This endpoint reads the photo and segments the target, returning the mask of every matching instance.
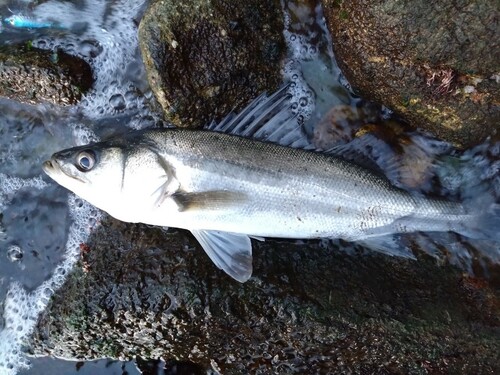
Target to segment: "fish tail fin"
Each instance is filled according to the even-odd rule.
[[[459,231],[459,233],[469,238],[480,240],[489,240],[499,242],[499,249],[500,247],[500,204],[493,203],[483,209],[475,209],[476,214],[471,215],[470,219],[463,222],[462,227]]]
[[[499,243],[500,247],[500,142],[488,140],[481,144],[463,152],[460,156],[453,155],[444,157],[437,163],[436,180],[444,194],[455,196],[457,201],[461,201],[465,212],[464,218],[455,232],[472,239],[491,240]]]

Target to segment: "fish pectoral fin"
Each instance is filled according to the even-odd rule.
[[[158,162],[164,170],[165,174],[161,176],[162,181],[164,178],[164,181],[161,185],[155,192],[155,194],[158,194],[158,198],[156,204],[158,207],[162,205],[166,199],[172,196],[178,191],[180,187],[180,183],[175,176],[175,172],[173,169],[162,157],[158,156]]]
[[[165,201],[168,198],[173,196],[179,188],[180,184],[177,179],[171,175],[167,175],[166,177],[166,181],[155,191],[155,194],[158,194],[158,198],[156,204],[158,207],[162,205]]]
[[[201,245],[207,254],[217,267],[221,269],[234,279],[242,283],[246,281],[251,277],[252,271],[252,246],[250,238],[246,235],[218,231],[192,230],[191,232]]]
[[[246,197],[244,193],[222,190],[213,190],[215,191],[195,192],[186,192],[178,191],[170,197],[174,200],[178,207],[179,211],[183,211],[199,209],[204,209],[215,210],[234,205],[243,201]]]

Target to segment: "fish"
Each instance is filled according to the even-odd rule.
[[[461,203],[417,195],[392,185],[386,177],[377,171],[332,152],[318,152],[309,146],[290,106],[290,97],[284,87],[272,95],[262,94],[238,114],[230,114],[219,123],[212,122],[204,131],[179,128],[146,129],[131,132],[99,142],[71,148],[54,153],[43,165],[44,172],[59,184],[121,221],[188,229],[215,264],[238,282],[246,282],[252,275],[252,239],[275,238],[305,239],[320,238],[340,238],[347,241],[360,242],[379,251],[410,257],[410,252],[393,241],[394,234],[421,231],[456,232],[475,238],[498,236],[500,211],[497,206],[474,210]]]

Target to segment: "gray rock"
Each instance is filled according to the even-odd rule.
[[[140,46],[147,72],[149,83],[163,110],[166,118],[175,125],[181,127],[199,127],[215,119],[219,120],[230,112],[240,110],[252,99],[264,91],[274,91],[282,81],[280,71],[282,58],[286,50],[283,35],[283,18],[279,0],[265,1],[256,0],[242,1],[212,0],[213,1],[190,0],[188,1],[159,1],[151,5],[142,19],[139,29]]]
[[[82,261],[53,299],[49,308],[40,319],[31,346],[32,354],[47,354],[70,359],[88,360],[105,357],[124,359],[134,357],[188,360],[207,368],[220,369],[224,374],[259,373],[265,374],[314,373],[372,373],[377,374],[472,373],[477,374],[500,373],[499,311],[500,297],[497,278],[492,280],[496,287],[484,280],[467,276],[449,266],[438,266],[429,258],[413,261],[372,254],[354,256],[338,252],[334,247],[327,249],[314,240],[301,244],[291,241],[254,242],[254,277],[244,284],[237,283],[215,267],[191,237],[184,232],[166,233],[157,228],[121,223],[109,218],[82,248]]]
[[[493,0],[471,1],[442,1],[438,2],[418,1],[378,1],[356,0],[350,1],[324,0],[324,10],[332,36],[335,53],[340,66],[350,83],[363,97],[377,101],[389,107],[415,127],[420,127],[443,139],[465,148],[483,141],[486,137],[500,133],[500,86],[499,82],[500,38],[498,1]]]
[[[62,52],[53,52],[34,48],[24,44],[13,46],[0,46],[0,96],[28,104],[37,104],[43,102],[48,102],[59,105],[72,105],[80,101],[81,97],[93,84],[93,80],[91,68],[85,61]]]

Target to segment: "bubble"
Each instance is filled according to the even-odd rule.
[[[93,40],[89,39],[90,40],[85,40],[81,42],[79,46],[79,50],[80,54],[86,57],[92,58],[96,58],[98,56],[103,52],[103,48],[97,40]]]
[[[125,109],[126,107],[125,100],[122,94],[116,94],[112,96],[111,96],[109,100],[109,102],[110,106],[114,108],[117,111],[121,111]]]

